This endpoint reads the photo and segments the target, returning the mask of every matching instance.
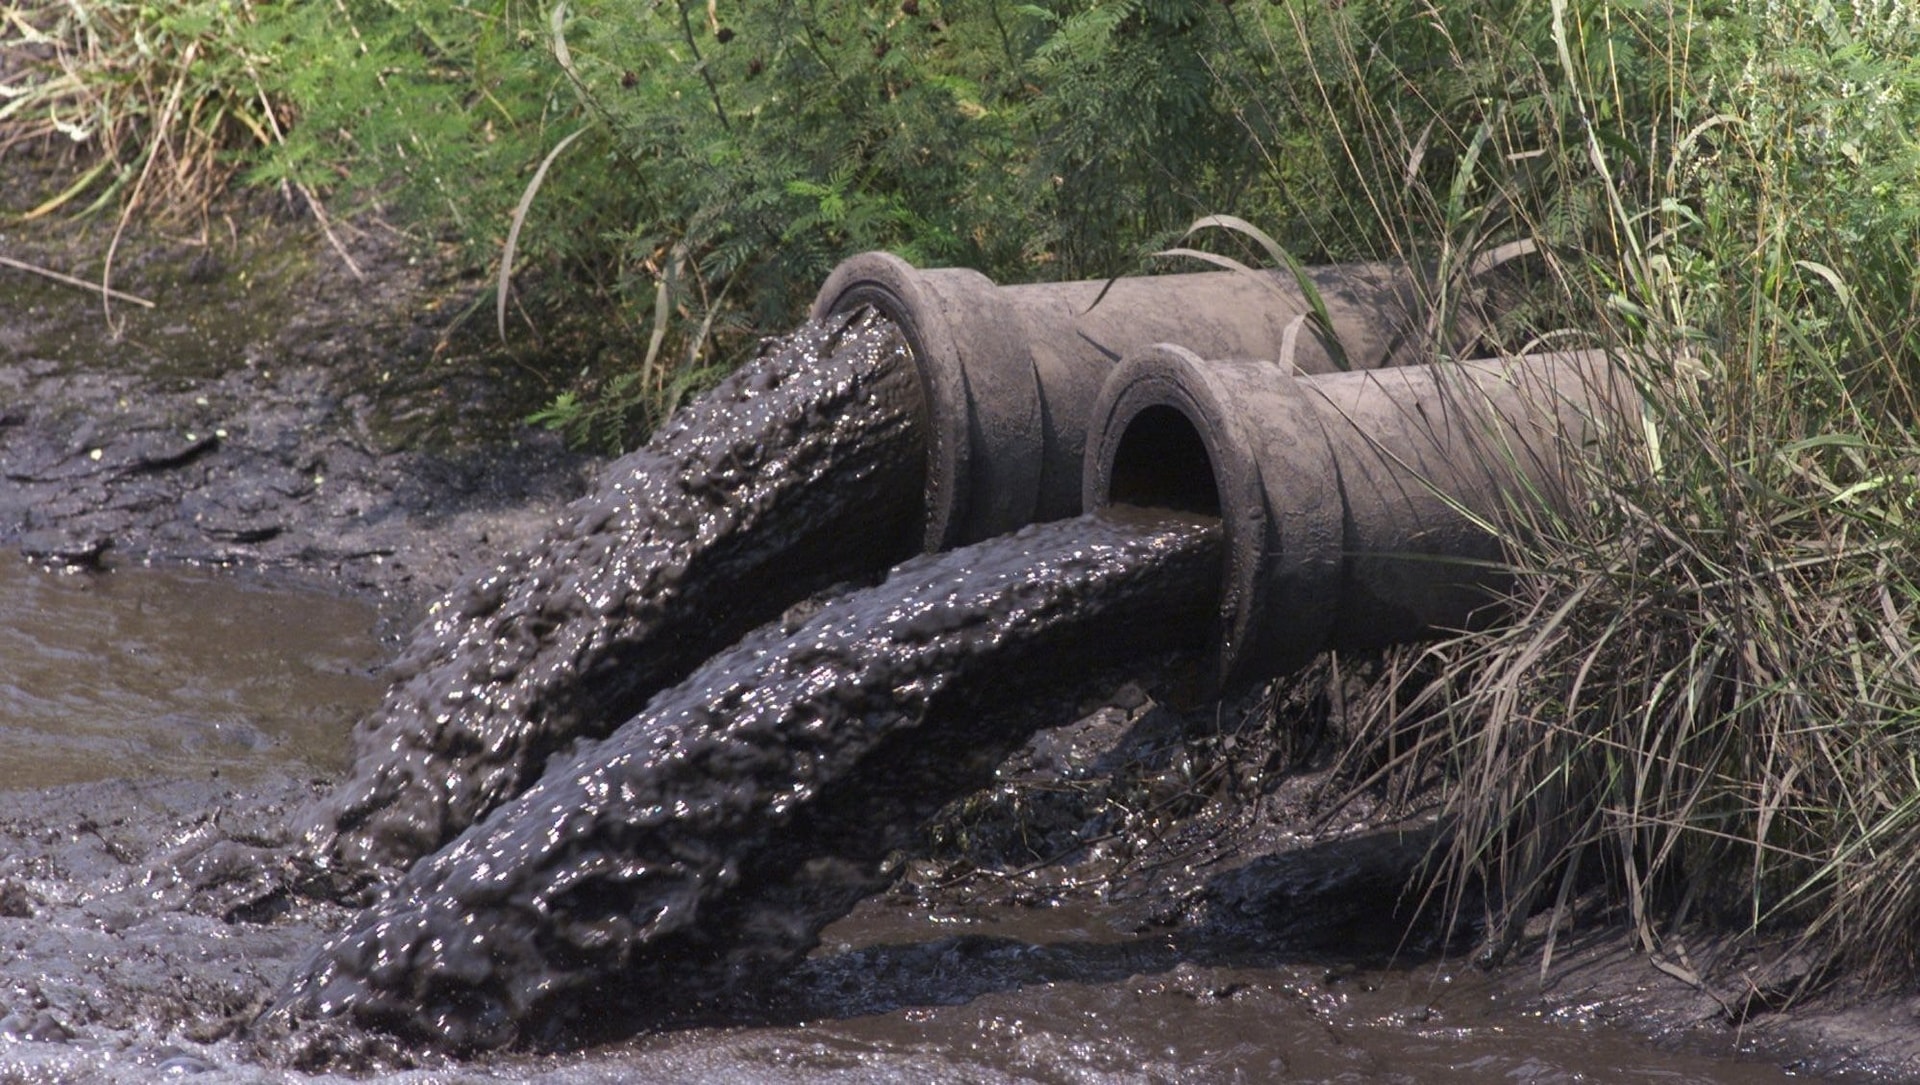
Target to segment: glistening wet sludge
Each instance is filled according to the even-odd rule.
[[[813,613],[761,628],[657,698],[603,742],[587,743],[530,789],[411,870],[393,894],[328,942],[289,984],[278,1004],[296,1017],[343,1014],[459,1049],[570,1040],[568,1025],[583,1000],[616,998],[627,1024],[684,1014],[763,980],[811,948],[821,927],[886,882],[886,860],[939,805],[982,784],[1003,753],[1035,728],[1059,720],[1048,707],[1151,667],[1158,659],[1203,650],[1217,609],[1218,525],[1197,520],[1086,518],[1027,529],[984,545],[906,562],[882,585],[825,600]]]
[[[925,460],[921,391],[897,330],[880,318],[864,315],[810,323],[677,415],[645,448],[613,464],[594,493],[570,506],[566,518],[543,544],[456,590],[416,636],[383,706],[355,729],[355,773],[309,815],[305,832],[313,849],[347,865],[406,865],[535,782],[548,759],[578,737],[598,737],[641,708],[646,699],[796,600],[847,580],[870,580],[915,550],[920,526]]]

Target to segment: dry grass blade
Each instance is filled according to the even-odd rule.
[[[142,192],[158,159],[159,143],[148,143],[140,172],[123,206],[107,250],[98,287],[101,297],[103,317],[114,334],[119,334],[113,323],[111,304],[115,292],[111,290],[111,279],[115,256],[129,221],[139,205]],[[190,43],[179,65],[180,72],[173,82],[157,120],[157,128],[162,132],[169,131],[186,87],[186,76],[198,51],[199,41]]]
[[[97,283],[91,282],[37,265],[6,256],[0,256],[0,265],[39,276],[80,289],[97,292],[104,290],[115,299],[148,308],[153,308],[156,303],[145,298],[104,287]]]
[[[506,342],[506,313],[511,286],[511,278],[520,232],[527,215],[551,165],[568,146],[588,130],[582,127],[560,140],[543,159],[520,197],[513,214],[503,252],[496,285],[496,315],[497,333],[502,343]]]

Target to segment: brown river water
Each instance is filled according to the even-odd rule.
[[[822,944],[749,1020],[696,1023],[561,1055],[504,1054],[385,1074],[386,1081],[985,1082],[1696,1082],[1729,1085],[1790,1080],[1777,1066],[1741,1057],[1662,1049],[1615,1028],[1525,1012],[1477,969],[1429,963],[1397,968],[1185,943],[1120,906],[1002,907],[955,912],[874,898],[826,929]],[[0,801],[34,813],[0,817],[10,827],[54,815],[26,800],[26,792],[125,777],[130,787],[46,791],[63,802],[218,774],[238,808],[255,779],[284,790],[286,779],[344,771],[349,723],[380,699],[374,672],[388,654],[373,638],[374,609],[349,600],[213,573],[127,568],[103,575],[52,574],[13,560],[0,561],[0,729],[9,750],[0,764]],[[0,1081],[301,1081],[329,1079],[262,1064],[233,1038],[183,1036],[165,1015],[88,1018],[66,994],[56,970],[104,968],[74,947],[75,964],[49,961],[39,1018],[22,1010],[23,961],[12,960],[0,998]],[[0,919],[0,940],[21,948],[79,946],[101,914],[108,891],[61,885],[52,868],[94,869],[65,855],[80,844],[46,840],[46,856],[20,854],[33,917]],[[222,930],[181,916],[158,941],[181,991],[194,991]],[[73,923],[73,935],[15,938],[34,924]]]
[[[378,703],[382,688],[376,674],[387,653],[371,639],[377,611],[363,602],[188,569],[131,568],[108,575],[44,570],[16,557],[0,555],[0,744],[0,789],[36,788],[129,776],[223,774],[241,778],[294,763],[332,775],[345,767],[344,724]]]

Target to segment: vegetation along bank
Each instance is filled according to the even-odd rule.
[[[1476,259],[1507,257],[1498,339],[1506,348],[1620,347],[1645,391],[1644,440],[1597,465],[1578,514],[1551,518],[1517,508],[1506,530],[1522,620],[1385,659],[1376,711],[1348,722],[1347,780],[1437,809],[1449,827],[1433,891],[1482,926],[1486,952],[1553,951],[1556,930],[1590,912],[1621,922],[1651,958],[1752,1012],[1825,987],[1910,991],[1920,963],[1920,673],[1914,508],[1920,291],[1920,12],[1901,1],[1497,0],[1493,3],[905,0],[899,4],[414,2],[272,5],[232,0],[14,2],[0,8],[0,133],[15,224],[74,221],[101,241],[82,277],[111,285],[121,229],[140,222],[204,231],[219,200],[249,199],[316,215],[351,268],[357,232],[384,222],[434,260],[475,269],[452,324],[467,335],[507,339],[548,390],[536,417],[589,447],[632,446],[675,405],[791,325],[832,264],[857,250],[891,249],[922,265],[971,265],[1006,283],[1177,267],[1190,222],[1219,212],[1257,223],[1301,263],[1396,257],[1428,270],[1427,303],[1445,317]],[[1711,930],[1728,950],[1716,963],[1679,948],[1684,931]],[[1229,231],[1206,239],[1247,261],[1269,257]]]

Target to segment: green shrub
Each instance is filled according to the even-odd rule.
[[[536,164],[576,129],[586,131],[545,173],[514,247],[521,269],[564,269],[544,281],[614,333],[587,364],[582,385],[541,416],[599,444],[631,442],[702,377],[737,362],[765,336],[790,328],[833,264],[858,250],[891,249],[920,264],[972,266],[1004,280],[1099,275],[1126,268],[1201,209],[1237,200],[1258,170],[1221,101],[1254,85],[1242,28],[1229,10],[1203,0],[1025,5],[986,0],[836,6],[759,0],[726,6],[585,0],[552,8],[498,0],[458,6],[394,3],[309,6],[275,16],[277,87],[304,120],[299,131],[255,168],[255,179],[297,178],[317,187],[342,168],[414,218],[446,223],[478,252],[497,254]]]
[[[1458,240],[1532,236],[1561,295],[1554,305],[1581,329],[1622,347],[1647,399],[1644,430],[1628,435],[1588,484],[1586,509],[1570,519],[1520,519],[1511,525],[1518,621],[1432,648],[1429,666],[1446,677],[1392,724],[1424,727],[1412,757],[1440,767],[1450,781],[1442,803],[1455,830],[1442,889],[1462,904],[1471,886],[1486,890],[1491,949],[1504,951],[1540,907],[1568,913],[1596,879],[1613,893],[1645,946],[1677,974],[1708,978],[1683,949],[1689,922],[1744,935],[1798,963],[1756,975],[1750,995],[1765,1001],[1859,970],[1909,979],[1920,964],[1920,665],[1916,665],[1915,200],[1920,195],[1920,26],[1902,5],[1737,4],[1699,15],[1665,5],[1560,1],[1461,16],[1462,25],[1405,32],[1432,35],[1407,94],[1374,93],[1369,109],[1412,111],[1408,97],[1473,120],[1458,88],[1505,86],[1505,94],[1479,94],[1479,127],[1446,132],[1451,164],[1409,185],[1378,219],[1434,251],[1467,246]],[[1392,166],[1423,131],[1389,112],[1356,129],[1368,132],[1373,192],[1393,193]],[[1349,77],[1363,79],[1374,59],[1357,46],[1343,54]]]

